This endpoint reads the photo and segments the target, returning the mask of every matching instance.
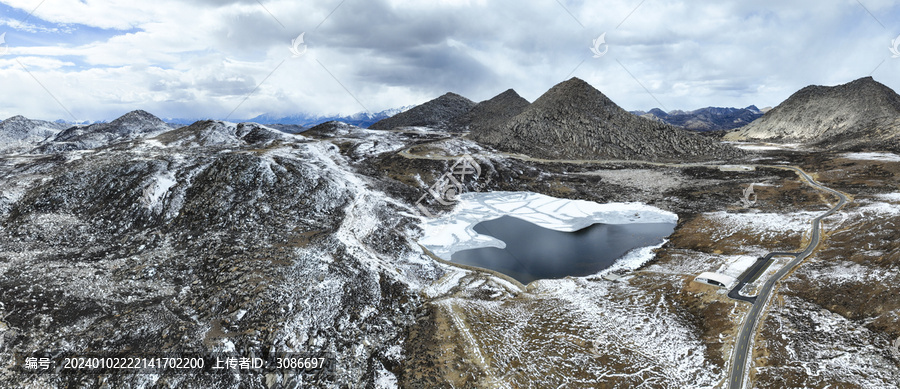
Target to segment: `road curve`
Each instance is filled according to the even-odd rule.
[[[728,296],[733,299],[739,300],[751,303],[755,303],[757,296],[746,296],[739,293],[744,287],[747,284],[753,282],[769,265],[769,261],[776,256],[797,256],[801,253],[781,252],[770,252],[764,257],[759,258],[749,270],[744,275],[734,287],[729,291]]]
[[[755,298],[742,326],[735,343],[732,360],[732,369],[728,379],[728,389],[739,389],[743,387],[749,358],[752,351],[752,342],[759,319],[771,295],[775,285],[814,251],[820,242],[821,236],[820,222],[824,218],[834,213],[847,203],[848,198],[842,193],[824,186],[815,181],[800,168],[785,166],[764,166],[768,167],[795,170],[807,183],[815,188],[828,192],[838,197],[839,202],[826,212],[813,219],[810,242],[804,250],[798,253],[770,253],[766,258],[770,258],[774,254],[784,254],[795,255],[795,258],[766,281],[759,293]]]
[[[793,170],[812,187],[828,192],[838,197],[839,202],[826,212],[812,220],[812,232],[810,242],[804,250],[798,253],[774,252],[758,260],[753,269],[744,276],[736,287],[729,292],[729,297],[751,303],[751,308],[741,328],[733,350],[732,365],[727,387],[731,389],[741,389],[744,382],[748,358],[751,352],[751,344],[758,320],[766,305],[775,285],[813,252],[821,241],[821,220],[839,210],[848,202],[848,198],[842,193],[822,185],[814,180],[803,170],[795,166],[762,165],[747,165],[758,167]],[[548,163],[552,162],[582,164],[605,163],[626,163],[673,167],[704,166],[719,166],[719,162],[675,163],[623,160],[552,160],[535,158],[513,153],[496,153],[506,157],[519,159],[524,161]],[[758,273],[765,269],[768,262],[773,256],[791,256],[795,257],[765,282],[757,296],[743,296],[738,293],[745,284],[755,278]],[[460,156],[443,156],[419,155],[411,152],[411,147],[397,152],[400,156],[410,159],[454,160]]]

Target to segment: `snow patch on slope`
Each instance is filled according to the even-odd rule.
[[[765,236],[772,236],[776,233],[806,233],[810,228],[812,220],[822,212],[798,212],[785,214],[775,213],[731,213],[722,211],[703,214],[704,216],[719,225],[717,236],[712,237],[717,240],[728,236],[742,230],[748,229]]]
[[[900,202],[900,193],[889,193],[885,194],[881,194],[877,196],[879,198],[883,200],[894,202]]]
[[[860,160],[877,161],[896,162],[900,162],[900,155],[892,153],[886,152],[858,152],[856,153],[846,153],[842,155],[845,159]]]
[[[151,209],[158,207],[165,195],[169,190],[177,184],[177,181],[173,173],[168,171],[166,172],[161,172],[156,175],[149,186],[145,188],[143,195],[144,204]]]

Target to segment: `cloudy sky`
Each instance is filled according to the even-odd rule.
[[[19,114],[47,120],[108,120],[134,109],[144,109],[162,117],[247,119],[263,113],[286,115],[301,113],[347,114],[421,103],[451,90],[479,102],[512,87],[531,102],[555,84],[574,76],[585,80],[627,109],[693,109],[708,106],[775,106],[806,84],[835,85],[869,75],[900,92],[900,58],[892,58],[893,39],[900,45],[900,4],[894,0],[764,0],[752,1],[695,0],[687,1],[645,0],[590,1],[586,0],[330,0],[308,1],[278,0],[0,0],[0,119]],[[596,46],[599,58],[591,51],[594,41],[603,34],[603,43]],[[293,39],[298,55],[291,53]]]

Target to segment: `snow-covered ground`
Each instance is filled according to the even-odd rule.
[[[900,209],[897,205],[884,202],[879,202],[875,201],[869,202],[865,200],[858,200],[859,203],[866,204],[853,210],[863,215],[880,215],[884,216],[889,215],[900,215]]]
[[[601,204],[589,201],[562,199],[531,192],[492,192],[484,193],[463,193],[453,211],[441,217],[425,220],[422,226],[423,236],[419,242],[439,257],[447,259],[455,252],[467,249],[483,247],[506,247],[503,242],[492,237],[479,234],[472,228],[481,221],[495,219],[505,215],[513,216],[545,228],[561,231],[575,231],[596,223],[618,224],[635,223],[676,223],[678,219],[676,214],[641,203],[617,203]]]
[[[746,150],[755,151],[768,151],[777,150],[794,149],[798,148],[801,144],[782,144],[760,143],[734,142],[724,142],[730,144],[738,148]]]
[[[888,194],[883,194],[876,196],[879,198],[887,201],[896,202],[900,202],[900,193],[886,193]]]
[[[715,222],[718,227],[717,235],[712,238],[717,240],[726,237],[739,231],[744,231],[748,230],[764,237],[772,237],[776,234],[780,235],[786,232],[791,233],[806,233],[811,227],[811,221],[822,212],[798,212],[785,214],[775,213],[732,213],[721,211],[704,214],[708,219]]]
[[[842,155],[843,158],[857,160],[881,161],[894,162],[900,162],[900,155],[888,152],[858,152],[854,153],[846,153]]]

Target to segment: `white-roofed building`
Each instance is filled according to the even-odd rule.
[[[709,272],[705,272],[695,277],[694,281],[704,283],[715,286],[726,288],[730,288],[737,280],[733,277],[726,275],[717,273]]]

